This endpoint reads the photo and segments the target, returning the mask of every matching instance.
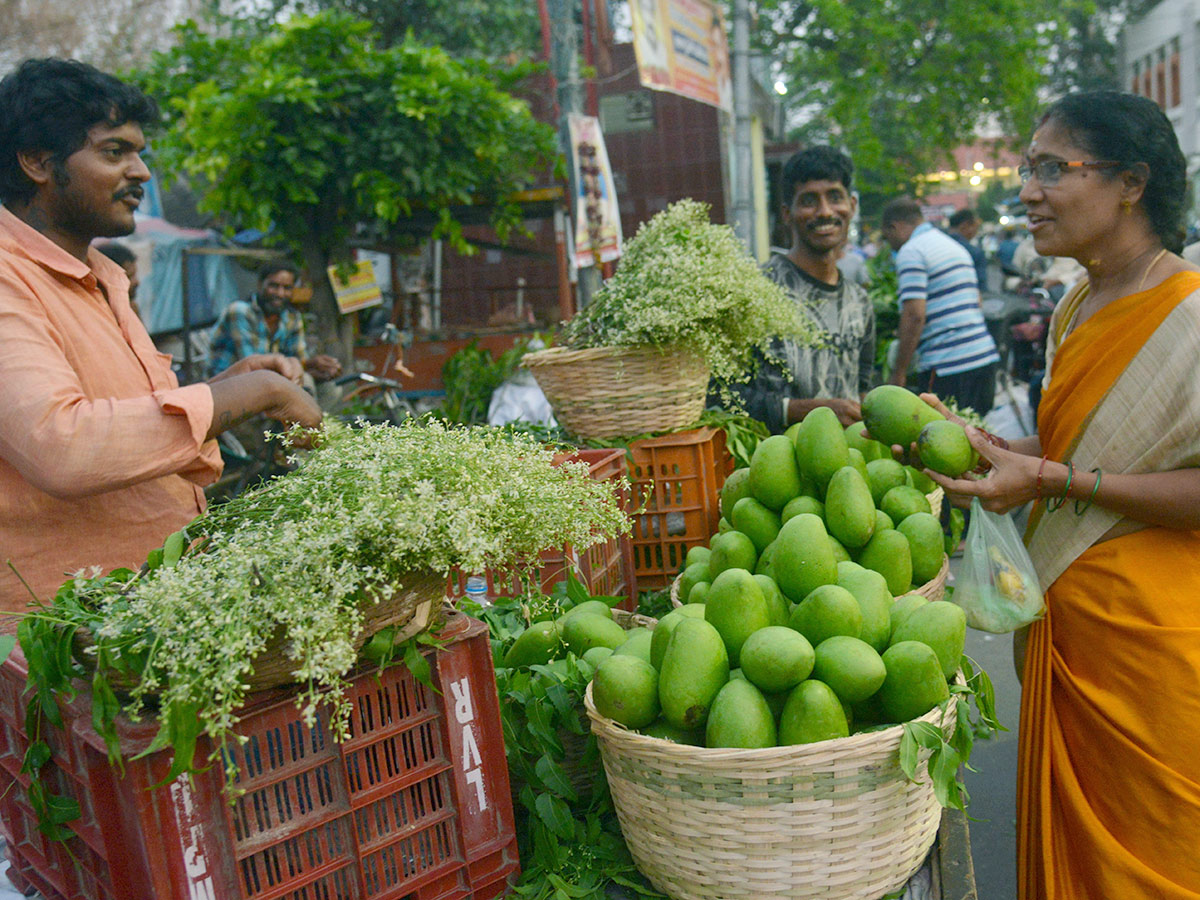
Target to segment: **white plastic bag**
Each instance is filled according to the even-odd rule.
[[[983,509],[978,498],[972,500],[970,519],[961,569],[956,578],[953,601],[962,607],[972,628],[994,633],[1008,633],[1029,624],[1042,616],[1045,608],[1043,596],[1033,564],[1012,520],[1008,515],[993,513]]]

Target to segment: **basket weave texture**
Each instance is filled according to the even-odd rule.
[[[656,888],[675,900],[766,900],[773,897],[800,900],[874,900],[902,886],[920,866],[935,840],[942,812],[927,776],[928,751],[921,752],[917,782],[909,782],[898,764],[902,726],[819,743],[755,750],[703,749],[653,738],[630,731],[595,712],[590,686],[584,699],[598,743],[622,832],[639,869]],[[919,718],[951,733],[956,722],[952,703],[944,722],[939,707]]]
[[[931,513],[935,518],[940,516],[941,511],[945,495],[944,489],[938,485],[932,492],[925,495],[931,507]]]
[[[445,592],[445,575],[421,573],[404,578],[402,589],[377,603],[367,600],[362,603],[364,626],[354,643],[359,650],[378,632],[387,627],[396,626],[395,642],[400,643],[424,631],[440,620]],[[287,655],[288,643],[282,630],[277,630],[261,653],[255,657],[252,669],[245,679],[248,690],[254,692],[277,688],[297,681],[293,671],[297,663]],[[73,638],[75,657],[86,665],[95,658],[87,649],[94,643],[88,629],[78,628]],[[113,671],[108,674],[109,685],[115,690],[131,690],[140,681],[136,675]]]
[[[915,588],[913,592],[921,595],[932,601],[944,600],[945,594],[945,585],[948,578],[950,558],[944,553],[942,565],[937,575],[932,579],[919,587]]]
[[[694,423],[703,413],[710,371],[702,360],[690,354],[645,348],[607,347],[573,350],[557,347],[526,354],[521,363],[529,368],[551,405],[559,423],[568,431],[582,438],[609,438],[682,428]]]

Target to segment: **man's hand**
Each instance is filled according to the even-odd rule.
[[[232,376],[241,375],[256,371],[264,370],[276,372],[294,383],[299,384],[304,373],[304,368],[299,359],[277,353],[251,355],[237,361],[223,372],[211,379],[210,383]]]
[[[305,360],[304,369],[317,381],[326,381],[336,377],[342,373],[342,367],[340,361],[331,355],[319,355]]]
[[[258,369],[209,382],[213,398],[213,418],[207,437],[212,438],[254,415],[261,413],[285,424],[297,424],[309,428],[318,428],[322,422],[322,412],[314,398],[301,387],[277,372],[269,369]]]
[[[862,420],[861,404],[856,400],[842,399],[830,399],[826,403],[836,414],[843,428]]]

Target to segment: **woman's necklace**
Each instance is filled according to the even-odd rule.
[[[1084,289],[1076,293],[1075,303],[1069,308],[1065,310],[1066,316],[1066,327],[1063,332],[1060,341],[1073,332],[1077,325],[1077,321],[1085,306],[1095,306],[1087,302],[1093,298],[1088,290]],[[1142,291],[1150,273],[1155,266],[1168,252],[1166,248],[1161,248],[1146,267],[1136,289],[1133,293],[1138,293]]]

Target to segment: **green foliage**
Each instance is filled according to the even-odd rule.
[[[687,199],[676,202],[646,222],[628,243],[616,274],[605,282],[590,304],[564,326],[565,341],[573,348],[609,346],[655,347],[689,352],[705,360],[718,384],[748,380],[752,373],[755,349],[769,356],[772,339],[788,338],[803,344],[814,344],[821,335],[783,289],[766,277],[729,226],[711,224],[708,205]]]
[[[759,40],[786,71],[794,107],[816,110],[804,137],[834,141],[852,150],[865,214],[872,215],[886,196],[910,189],[914,175],[943,167],[954,147],[971,141],[980,122],[993,118],[1011,134],[1024,134],[1032,123],[1040,80],[1057,30],[1053,27],[1057,14],[1035,0],[999,0],[986,4],[947,3],[942,0],[811,0],[801,3],[766,0],[760,4]]]
[[[919,753],[923,749],[932,751],[928,760],[928,770],[938,802],[944,807],[964,810],[969,802],[968,790],[959,778],[960,765],[974,772],[968,764],[975,739],[990,737],[994,732],[1007,730],[996,716],[994,688],[988,674],[964,655],[961,662],[966,685],[951,684],[951,697],[941,705],[945,713],[953,703],[956,714],[956,726],[948,741],[940,726],[918,721],[904,723],[900,749],[901,767],[909,779],[916,780]]]
[[[469,344],[451,356],[442,367],[442,376],[446,392],[446,398],[435,414],[448,421],[463,424],[485,424],[492,394],[502,383],[516,372],[530,339],[518,339],[511,348],[502,352],[498,358],[494,358],[490,350],[480,347],[477,339],[473,339]]]
[[[453,54],[498,58],[511,54],[528,55],[540,49],[540,26],[536,4],[514,0],[273,0],[262,16],[270,22],[283,13],[311,13],[323,10],[338,10],[350,13],[373,24],[380,44],[386,47],[401,42],[409,30],[423,43],[439,46]]]
[[[535,177],[555,154],[554,130],[534,120],[526,103],[505,92],[529,67],[506,70],[479,60],[458,60],[409,36],[393,46],[380,47],[369,22],[341,13],[330,12],[296,18],[265,31],[253,23],[224,20],[212,33],[191,22],[177,28],[178,44],[138,76],[143,86],[162,101],[164,132],[155,142],[156,159],[166,172],[195,175],[206,189],[201,208],[226,215],[240,225],[274,230],[281,240],[300,253],[318,282],[314,301],[321,338],[328,341],[338,321],[331,290],[323,277],[327,265],[342,258],[351,232],[385,236],[402,217],[421,216],[435,237],[444,237],[459,249],[467,249],[454,209],[465,204],[489,204],[492,223],[502,235],[521,224],[520,208],[505,199]]]
[[[876,320],[876,336],[875,367],[885,380],[887,376],[887,351],[890,344],[897,336],[900,317],[898,294],[898,276],[894,264],[894,254],[885,246],[869,261],[870,283],[868,294],[874,309]]]
[[[498,665],[511,645],[534,619],[558,616],[576,604],[593,598],[569,572],[567,581],[557,584],[548,596],[534,590],[516,597],[501,597],[485,608],[461,600],[458,608],[483,620],[489,626],[499,695],[503,698],[501,714],[508,765],[516,793],[518,837],[523,872],[511,895],[531,900],[607,900],[607,888],[614,883],[626,888],[626,894],[646,898],[661,898],[638,873],[622,837],[582,701],[591,674],[572,653],[549,666],[509,668]],[[600,773],[589,796],[579,796],[566,771],[564,740],[586,740],[580,765]]]

